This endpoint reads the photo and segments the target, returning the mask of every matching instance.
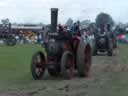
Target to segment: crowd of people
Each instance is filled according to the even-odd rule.
[[[18,43],[23,44],[36,43],[42,43],[43,41],[43,34],[41,33],[34,33],[32,32],[28,34],[15,34],[14,36],[17,42]]]
[[[43,32],[38,33],[40,32],[19,32],[19,33],[14,35],[15,39],[16,39],[17,43],[25,44],[32,43],[36,43],[40,44],[44,43],[45,37],[46,39],[46,33],[48,33],[48,31],[43,30]],[[72,34],[76,34],[77,36],[86,37],[87,34],[91,33],[91,28],[89,29],[90,28],[82,30],[81,30],[80,26],[80,22],[78,21],[76,22],[72,25],[71,26],[71,27],[66,26],[64,25],[58,24],[57,28],[57,32],[60,33],[64,32],[68,32]]]

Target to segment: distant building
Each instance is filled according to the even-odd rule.
[[[43,30],[44,25],[43,27],[43,25],[33,24],[12,24],[11,28],[13,32],[26,31],[40,32],[44,31]]]

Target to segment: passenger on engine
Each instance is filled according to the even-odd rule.
[[[64,32],[64,28],[60,23],[58,26],[58,31],[59,33]]]
[[[77,21],[75,29],[75,32],[77,36],[81,36],[80,29],[80,21]]]

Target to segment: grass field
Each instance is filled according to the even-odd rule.
[[[65,96],[65,94],[69,94],[66,96],[122,96],[128,96],[128,68],[128,45],[123,44],[119,44],[119,48],[115,51],[115,55],[113,57],[101,56],[97,56],[93,57],[93,62],[92,66],[91,77],[89,78],[74,78],[73,80],[65,81],[67,80],[56,79],[52,80],[51,78],[47,77],[47,80],[35,81],[32,79],[30,71],[30,66],[32,54],[38,50],[44,50],[38,45],[18,45],[14,47],[1,46],[0,49],[0,96],[43,96],[41,95],[48,96]],[[65,86],[69,86],[69,91],[65,93]]]
[[[7,84],[7,83],[11,83],[15,82],[14,83],[22,81],[24,82],[24,81],[32,79],[30,73],[30,66],[31,60],[33,53],[34,53],[39,50],[42,50],[41,46],[37,45],[19,45],[14,47],[10,47],[4,46],[0,47],[0,79],[1,77],[0,82],[1,83],[3,84],[3,82]]]

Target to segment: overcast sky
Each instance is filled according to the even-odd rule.
[[[74,19],[74,20],[81,19],[79,20],[88,19],[94,21],[96,17],[96,15],[100,13],[101,12],[105,12],[111,15],[116,22],[128,22],[128,1],[126,0],[0,0],[0,20],[4,18],[9,18],[11,22],[19,22],[26,23],[30,22],[33,23],[40,22],[49,23],[50,21],[50,9],[51,7],[55,7],[59,8],[59,23],[64,22],[70,17]]]

